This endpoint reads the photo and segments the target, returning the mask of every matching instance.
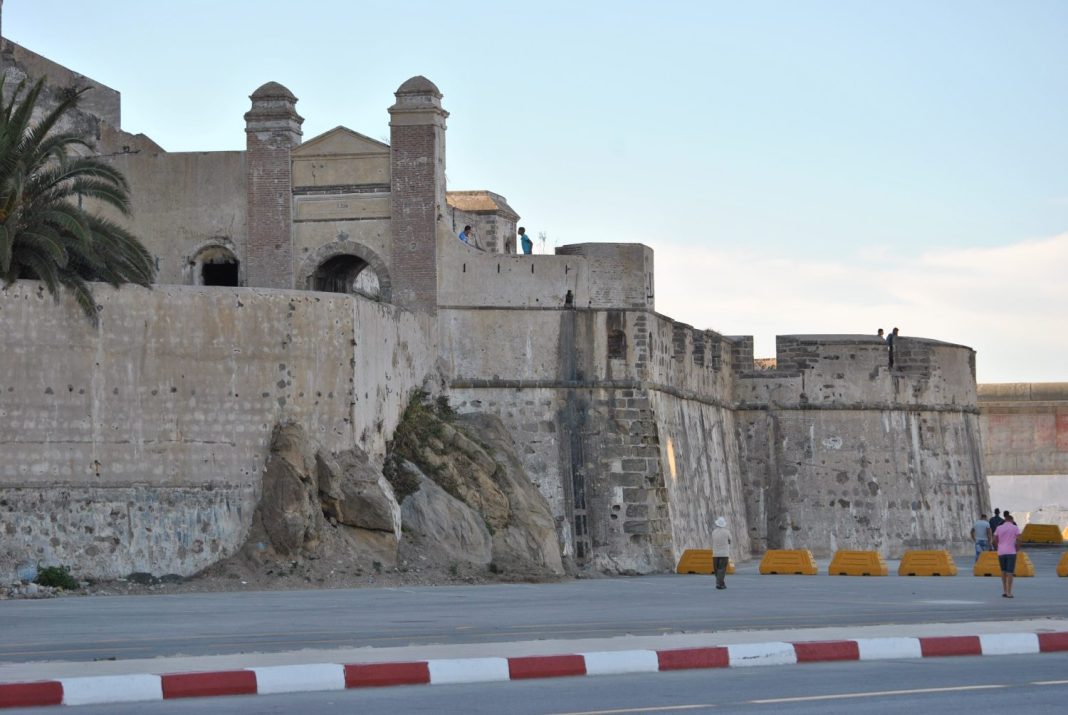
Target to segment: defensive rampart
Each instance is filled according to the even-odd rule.
[[[1068,475],[1068,383],[1009,383],[980,385],[978,395],[985,452],[984,461],[988,475]]]
[[[981,449],[974,377],[974,352],[966,347],[922,339],[898,338],[895,368],[889,369],[885,344],[870,336],[779,336],[776,371],[740,372],[737,384],[737,421],[751,537],[757,548],[808,548],[818,555],[828,555],[838,549],[875,549],[893,558],[907,548],[946,548],[960,552],[966,550],[969,526],[980,510],[989,508],[989,497],[981,463]]]
[[[101,306],[99,328],[93,328],[72,304],[55,304],[35,282],[21,282],[0,293],[0,334],[5,335],[0,381],[0,534],[44,563],[74,564],[79,572],[105,578],[137,571],[190,574],[232,552],[243,540],[259,495],[260,478],[275,423],[297,421],[327,449],[338,450],[358,444],[378,460],[411,392],[432,369],[435,353],[429,321],[393,307],[345,295],[284,291],[158,286],[153,290],[96,288],[95,295]]]

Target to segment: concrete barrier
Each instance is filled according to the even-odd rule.
[[[910,550],[905,552],[901,560],[898,571],[898,576],[956,576],[958,572],[957,568],[948,551],[944,550]]]
[[[1065,540],[1058,525],[1050,524],[1043,524],[1027,523],[1019,537],[1021,543],[1061,544]]]
[[[1061,577],[1068,577],[1068,552],[1065,552],[1062,556],[1057,566],[1056,571],[1057,575]]]
[[[676,572],[680,574],[695,574],[710,575],[714,573],[713,564],[713,559],[714,555],[712,549],[687,549],[683,554],[679,561]],[[733,561],[728,561],[727,574],[735,574],[735,567]]]
[[[816,575],[818,570],[811,551],[804,549],[798,550],[768,550],[761,561],[759,572],[764,575],[772,574],[777,575]]]
[[[888,568],[880,553],[876,551],[840,550],[836,551],[828,568],[828,575],[859,576],[888,576]]]
[[[978,576],[1001,576],[1001,571],[997,553],[992,551],[982,553],[973,568],[973,575]],[[1015,577],[1033,577],[1035,573],[1033,564],[1025,552],[1019,551],[1017,555]]]

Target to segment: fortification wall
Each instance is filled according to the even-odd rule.
[[[575,305],[584,306],[589,303],[588,264],[584,258],[576,256],[520,255],[482,252],[465,244],[454,235],[439,229],[438,236],[438,305],[446,307],[538,308],[563,308],[569,290]]]
[[[534,311],[440,308],[441,341],[454,377],[449,391],[458,410],[490,411],[501,416],[522,448],[525,465],[554,510],[566,556],[574,557],[582,565],[615,572],[645,572],[670,569],[685,548],[707,548],[713,517],[726,515],[735,531],[736,558],[748,559],[749,549],[733,419],[730,407],[730,344],[715,333],[693,329],[647,311],[561,309]]]
[[[142,151],[109,156],[107,160],[126,176],[131,186],[131,217],[120,221],[141,240],[158,261],[158,282],[162,284],[193,285],[197,283],[194,261],[198,252],[209,246],[224,246],[241,260],[242,275],[246,256],[247,222],[245,151],[175,153]]]
[[[1068,383],[1008,383],[979,385],[979,403],[987,473],[991,475],[1068,475]]]
[[[0,293],[0,329],[6,340],[0,367],[0,528],[6,550],[18,550],[17,557],[71,565],[78,574],[108,578],[136,571],[190,574],[233,552],[244,539],[259,495],[260,479],[274,425],[285,420],[299,422],[324,446],[335,451],[358,444],[379,460],[413,388],[423,383],[436,354],[428,321],[395,308],[349,296],[302,292],[160,286],[152,290],[95,288],[101,308],[99,328],[93,328],[71,302],[54,303],[35,282],[21,282]]]
[[[807,548],[824,557],[841,548],[874,549],[895,558],[906,548],[948,548],[961,554],[972,548],[967,533],[977,513],[989,507],[989,495],[982,469],[978,412],[975,406],[974,350],[931,340],[899,338],[894,370],[888,368],[885,345],[867,336],[779,336],[777,371],[740,373],[736,389],[739,410],[736,419],[751,540],[756,548]]]

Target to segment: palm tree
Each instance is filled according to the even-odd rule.
[[[127,282],[149,287],[155,278],[154,259],[135,236],[112,221],[83,208],[83,200],[94,200],[129,216],[129,187],[122,173],[98,158],[84,155],[91,147],[81,134],[56,130],[62,115],[75,107],[86,88],[67,91],[59,103],[34,123],[35,106],[43,87],[43,78],[24,92],[25,82],[20,83],[8,102],[0,101],[0,279],[7,286],[20,279],[39,279],[57,300],[60,287],[69,290],[94,326],[97,322],[97,308],[87,281],[104,281],[116,287]],[[0,77],[0,98],[5,83]]]

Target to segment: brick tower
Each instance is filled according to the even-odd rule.
[[[396,102],[389,110],[391,117],[391,265],[394,303],[413,310],[436,312],[437,294],[437,224],[445,209],[445,134],[447,113],[441,106],[441,93],[435,85],[424,77],[416,76],[403,83],[395,93]]]
[[[250,95],[251,109],[245,114],[247,142],[246,169],[248,238],[246,247],[245,272],[248,286],[293,289],[293,258],[291,212],[292,200],[290,151],[301,143],[303,118],[295,112],[297,99],[286,87],[274,82],[267,82]]]

